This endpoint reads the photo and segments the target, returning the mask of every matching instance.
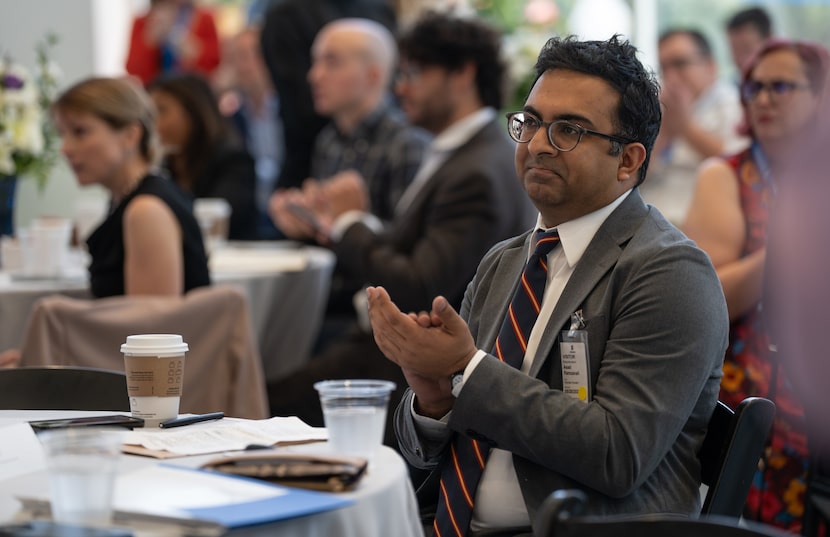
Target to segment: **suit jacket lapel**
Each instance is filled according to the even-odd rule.
[[[494,135],[500,135],[501,129],[494,120],[487,123],[466,142],[455,148],[430,176],[423,183],[405,210],[405,214],[415,213],[419,214],[423,212],[423,207],[432,191],[432,184],[453,173],[452,168],[459,166],[458,162],[463,162],[463,154],[468,153],[474,154],[480,150],[479,145],[489,143],[489,139]],[[410,218],[395,218],[395,221],[408,222]]]
[[[570,315],[576,311],[606,272],[614,266],[622,251],[622,245],[630,239],[647,210],[636,188],[606,220],[597,232],[575,268],[556,305],[540,342],[537,356],[547,358],[534,360],[529,372],[529,376],[537,376],[546,359],[550,359],[551,352],[557,342],[561,328],[570,326]]]

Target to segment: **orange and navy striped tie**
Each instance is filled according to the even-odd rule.
[[[467,534],[472,514],[476,489],[489,453],[490,447],[457,432],[452,440],[447,453],[443,455],[438,506],[433,527],[435,537],[462,537]],[[516,368],[521,366],[526,351],[528,338],[539,313],[547,277],[547,254],[560,242],[557,230],[547,232],[537,231],[535,248],[526,265],[494,346],[493,353],[499,359]]]

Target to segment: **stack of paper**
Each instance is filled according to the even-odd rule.
[[[231,418],[225,418],[219,421],[202,423],[171,429],[136,429],[126,434],[124,440],[126,452],[162,458],[190,455],[196,455],[228,451],[244,450],[250,446],[263,446],[284,445],[326,440],[328,436],[326,429],[311,427],[296,417],[276,417],[265,420],[250,420]]]

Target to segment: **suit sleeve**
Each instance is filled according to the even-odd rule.
[[[496,199],[492,185],[494,179],[479,171],[462,178],[450,178],[431,194],[432,199],[423,204],[423,214],[418,218],[398,218],[396,224],[400,226],[416,226],[420,229],[405,231],[392,229],[388,234],[376,234],[363,224],[355,224],[346,231],[342,239],[334,248],[340,268],[350,274],[363,278],[366,284],[384,286],[403,311],[428,310],[434,296],[460,297],[479,260],[493,242],[499,217],[500,200]],[[416,237],[413,244],[400,244],[409,236]]]
[[[206,74],[212,73],[220,63],[220,51],[219,38],[213,15],[209,11],[203,10],[198,10],[195,14],[195,20],[191,29],[193,36],[198,40],[200,47],[199,53],[192,64],[187,67]]]
[[[134,19],[131,31],[127,58],[125,68],[128,73],[137,77],[146,85],[157,75],[160,69],[160,53],[158,47],[147,44],[144,37],[146,21],[146,16],[142,16]]]

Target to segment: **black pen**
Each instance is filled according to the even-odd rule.
[[[224,412],[214,412],[205,414],[184,417],[167,420],[159,424],[159,428],[170,428],[188,425],[201,422],[220,419],[224,418]]]

